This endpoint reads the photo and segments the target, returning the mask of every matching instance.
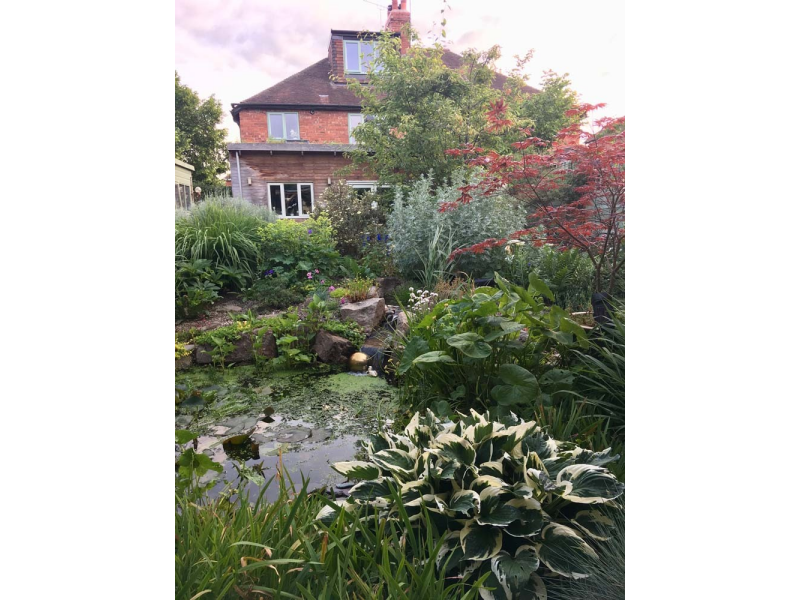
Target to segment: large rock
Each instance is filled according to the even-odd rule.
[[[369,333],[378,326],[383,318],[385,313],[385,302],[383,298],[373,298],[359,302],[342,305],[340,309],[342,320],[353,320],[363,327]]]
[[[377,293],[379,297],[385,298],[390,297],[393,293],[402,283],[400,279],[395,277],[385,277],[376,279],[377,287]]]
[[[333,364],[346,364],[349,356],[356,351],[355,347],[348,339],[334,335],[325,330],[320,330],[316,335],[312,348],[322,363]]]
[[[275,358],[278,354],[276,341],[274,336],[270,330],[264,328],[258,331],[245,333],[238,341],[234,343],[234,350],[224,358],[226,363],[238,363],[253,362],[254,358],[253,344],[259,335],[263,341],[258,354],[268,359]],[[200,365],[211,364],[213,360],[211,353],[212,347],[205,345],[198,345],[195,351],[195,362]]]

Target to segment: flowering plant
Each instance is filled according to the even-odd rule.
[[[409,288],[410,293],[409,297],[410,305],[409,307],[411,311],[417,315],[427,312],[437,303],[438,294],[427,290],[418,289],[415,293],[413,286]]]

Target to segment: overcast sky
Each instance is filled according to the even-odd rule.
[[[330,29],[377,30],[385,24],[387,0],[175,0],[175,65],[183,83],[194,89],[204,98],[213,94],[222,101],[229,141],[239,141],[239,132],[229,113],[231,103],[241,101],[327,56]],[[551,69],[559,73],[569,73],[574,88],[585,102],[608,104],[603,113],[613,116],[624,116],[624,2],[619,0],[450,0],[408,0],[412,24],[428,44],[441,32],[440,22],[443,15],[447,20],[445,42],[451,50],[458,52],[470,47],[483,50],[499,43],[503,55],[498,64],[504,72],[514,67],[514,54],[524,55],[530,48],[535,51],[527,69],[531,85],[537,85],[543,71]]]

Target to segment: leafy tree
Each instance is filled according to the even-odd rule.
[[[228,168],[225,140],[227,130],[216,127],[222,121],[222,104],[213,95],[205,100],[201,100],[197,92],[182,84],[176,71],[175,76],[175,157],[194,166],[193,182],[205,189],[218,187],[220,182],[217,176],[226,173]]]
[[[506,154],[488,152],[474,145],[448,151],[450,155],[471,156],[470,164],[484,168],[480,182],[462,187],[462,198],[443,209],[453,208],[460,202],[470,202],[474,190],[485,194],[507,189],[515,196],[531,203],[536,209],[529,217],[532,226],[513,233],[506,239],[488,239],[469,248],[456,251],[482,253],[488,249],[505,244],[509,239],[530,238],[535,245],[551,244],[559,248],[577,248],[586,252],[594,268],[593,291],[611,293],[624,266],[625,154],[625,119],[605,117],[594,121],[592,131],[583,130],[579,123],[572,123],[560,131],[552,144],[523,130],[523,139],[514,144],[514,152]],[[564,186],[566,181],[576,174],[584,182],[574,190],[579,196],[575,201],[555,203],[551,192]],[[494,129],[508,129],[512,123],[500,103],[488,113]],[[567,111],[564,117],[582,116],[603,105],[582,104]]]
[[[560,75],[552,71],[546,71],[542,77],[539,93],[523,98],[518,113],[520,120],[520,125],[530,126],[538,138],[551,142],[555,140],[557,133],[566,127],[581,122],[582,114],[572,114],[567,116],[567,112],[578,104],[578,94],[570,88],[571,83],[568,78],[568,74]]]
[[[401,183],[427,175],[431,175],[436,185],[447,181],[456,170],[463,167],[465,161],[461,157],[446,155],[447,148],[469,143],[488,148],[504,148],[504,133],[490,130],[486,112],[488,105],[501,97],[501,92],[491,86],[496,72],[495,64],[501,53],[498,45],[484,52],[469,50],[463,53],[461,67],[450,69],[443,60],[445,49],[439,44],[427,49],[421,46],[412,31],[412,44],[405,56],[400,56],[398,39],[385,34],[377,41],[378,55],[377,68],[370,71],[368,86],[352,80],[348,85],[362,100],[363,113],[375,117],[356,128],[354,136],[361,147],[350,154],[355,164],[368,167],[384,183]]]

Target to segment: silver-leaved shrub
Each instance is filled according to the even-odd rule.
[[[500,423],[474,411],[455,422],[442,422],[430,411],[415,414],[402,434],[382,433],[371,437],[367,446],[368,460],[335,463],[332,468],[349,478],[363,480],[353,486],[343,510],[356,512],[377,510],[381,518],[399,520],[398,499],[402,500],[404,515],[415,528],[434,521],[444,540],[435,562],[442,575],[473,581],[487,575],[480,592],[482,599],[546,599],[546,588],[539,573],[576,579],[588,576],[599,555],[586,540],[605,541],[613,523],[604,509],[614,508],[613,500],[623,495],[624,485],[603,466],[617,459],[609,450],[594,452],[552,439],[534,422],[525,422],[512,415]],[[335,519],[339,511],[327,506],[317,517],[327,523]],[[421,518],[424,509],[428,518]]]
[[[463,173],[458,173],[453,178],[452,185],[434,188],[430,179],[423,177],[415,181],[406,194],[399,188],[395,193],[394,208],[387,221],[393,259],[399,270],[407,276],[415,276],[424,268],[422,256],[439,231],[440,242],[451,241],[455,249],[476,244],[490,237],[502,238],[525,227],[527,214],[512,197],[501,195],[485,196],[475,193],[473,201],[444,212],[439,211],[442,204],[456,202],[462,194],[459,190],[467,181]],[[493,272],[497,262],[504,260],[502,250],[495,250],[478,255],[464,254],[457,259],[456,269],[477,277]]]

